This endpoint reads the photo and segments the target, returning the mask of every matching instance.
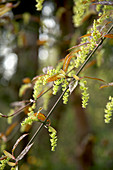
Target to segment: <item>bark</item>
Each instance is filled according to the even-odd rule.
[[[73,109],[75,114],[75,118],[77,133],[76,135],[78,140],[77,142],[76,151],[76,159],[78,167],[78,170],[88,170],[93,164],[93,151],[94,139],[94,135],[92,134],[90,126],[88,120],[86,110],[81,107],[81,96],[74,93],[72,95],[73,105]]]

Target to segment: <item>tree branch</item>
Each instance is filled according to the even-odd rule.
[[[42,128],[45,124],[45,123],[47,120],[51,115],[53,111],[61,99],[62,97],[69,87],[69,84],[66,89],[64,89],[66,90],[62,92],[62,93],[53,106],[47,116],[44,122],[42,123],[41,124],[38,129],[37,129],[35,133],[28,143],[27,146],[33,141]],[[107,37],[102,37],[99,43],[94,49],[87,57],[87,58],[79,69],[76,74],[78,76],[88,62],[91,58],[93,55],[97,50],[106,38]],[[107,33],[108,35],[113,28],[113,24],[106,33],[106,35]],[[72,70],[71,68],[71,71],[75,68],[75,66]],[[75,81],[75,79],[72,80]]]

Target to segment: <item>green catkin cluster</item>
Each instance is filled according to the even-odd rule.
[[[105,122],[106,123],[110,123],[111,118],[113,110],[113,97],[110,96],[109,99],[110,101],[107,103],[106,108],[104,111],[105,111],[105,116],[104,114],[105,120],[104,118]]]
[[[51,133],[49,134],[51,138],[50,140],[51,144],[51,151],[55,151],[55,149],[57,145],[57,139],[58,141],[57,137],[56,133],[57,133],[55,129],[53,127],[49,126],[48,129],[48,131]]]
[[[30,108],[29,106],[29,111],[27,119],[26,117],[25,120],[20,124],[23,126],[27,124],[31,125],[34,121],[38,121],[38,120],[34,115],[34,111],[36,108],[36,103],[38,95],[43,91],[41,90],[47,90],[47,87],[45,86],[47,83],[47,79],[52,76],[58,73],[59,71],[55,69],[51,69],[53,70],[49,70],[46,72],[48,73],[43,76],[40,76],[38,77],[36,82],[35,83],[33,90],[33,98],[34,102]],[[44,102],[43,107],[44,105],[44,109],[47,109],[47,105],[49,102],[50,96],[50,92],[47,92],[43,97]]]
[[[87,86],[86,88],[87,81],[85,80],[80,80],[79,85],[80,83],[80,88],[83,92],[82,93],[82,107],[85,108],[86,108],[86,107],[88,104],[89,97],[89,93],[87,92],[88,88]]]
[[[58,92],[60,84],[63,82],[63,78],[61,79],[57,79],[59,80],[54,81],[53,88],[53,93],[55,96],[57,92]]]
[[[37,100],[38,95],[39,95],[42,90],[43,82],[43,77],[39,77],[35,83],[34,87],[33,96],[34,100]]]
[[[15,170],[19,168],[16,167],[12,167],[11,170]]]
[[[69,96],[69,89],[68,89],[66,90],[67,87],[69,84],[70,83],[66,80],[68,79],[64,79],[62,86],[62,91],[66,91],[65,90],[67,91],[64,93],[63,98],[63,104],[67,104]]]
[[[6,165],[10,159],[9,156],[8,158],[0,161],[0,170],[4,170],[4,169]]]
[[[4,149],[5,151],[6,147],[6,143],[3,141],[1,141],[0,144],[1,145],[0,148],[0,152],[3,152]]]
[[[29,116],[26,118],[25,119],[21,124],[21,126],[23,126],[27,124],[32,125],[32,124],[34,121],[38,121],[37,117],[35,116]]]
[[[69,89],[67,89],[63,96],[63,104],[67,104],[69,96]]]
[[[31,88],[31,84],[29,83],[27,84],[23,84],[19,90],[19,97],[22,97],[26,90],[26,89]]]
[[[56,67],[56,70],[60,71],[63,65],[63,61],[59,61]]]
[[[34,111],[36,107],[36,103],[33,103],[31,107],[29,107],[29,111],[27,119],[26,117],[25,119],[21,124],[21,126],[23,126],[27,124],[31,125],[34,121],[38,121],[37,117],[35,116],[34,115]]]
[[[99,12],[101,16],[102,13],[105,14],[110,10],[112,10],[113,9],[112,5],[105,5],[97,4],[96,7],[97,12]],[[101,0],[98,0],[98,2],[101,2]],[[105,0],[108,1],[109,3],[109,0]],[[103,12],[100,12],[101,11]]]
[[[82,38],[81,43],[81,44],[85,43],[89,43],[84,46],[81,46],[80,49],[80,51],[76,54],[77,58],[75,61],[75,67],[78,68],[85,60],[89,52],[94,49],[96,45],[97,45],[100,38],[101,38],[101,34],[98,29],[98,24],[96,20],[94,20],[93,25],[93,26],[90,31],[87,32],[87,34],[91,33],[91,36],[85,37]]]
[[[43,109],[46,110],[48,109],[48,105],[51,97],[52,91],[51,90],[47,92],[46,92],[43,97]],[[47,90],[46,88],[45,90]]]
[[[105,49],[101,48],[103,49],[100,49],[97,53],[96,51],[96,56],[97,66],[100,67],[102,63],[102,59],[104,55],[105,51]]]
[[[80,47],[80,50],[77,54],[76,52],[77,59],[75,61],[75,67],[78,68],[85,60],[90,51],[94,49],[97,45],[100,39],[103,34],[101,29],[104,24],[105,26],[105,23],[106,19],[110,18],[111,14],[110,16],[111,9],[113,9],[113,7],[108,5],[96,5],[98,14],[98,19],[96,20],[94,20],[92,28],[89,30],[88,30],[86,34],[91,34],[91,36],[86,36],[81,38],[81,43],[79,44],[89,43],[84,46],[84,45]],[[80,17],[88,10],[86,10],[88,6],[88,4],[90,5],[89,1],[85,1],[85,3],[84,4],[84,0],[74,0],[75,5],[74,8],[74,17],[73,15],[75,26],[80,26],[80,22],[82,18]],[[101,8],[101,13],[100,11]]]
[[[73,22],[75,26],[76,27],[80,26],[82,24],[82,20],[85,14],[87,14],[89,10],[89,5],[90,7],[91,1],[89,0],[85,0],[88,2],[84,3],[84,0],[74,0],[74,4],[73,11],[74,14],[73,18]]]
[[[42,3],[43,5],[44,0],[36,0],[37,3],[36,6],[35,6],[38,11],[42,10],[42,6],[43,8]]]

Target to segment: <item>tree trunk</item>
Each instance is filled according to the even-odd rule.
[[[87,115],[85,111],[86,110],[81,107],[81,97],[80,95],[76,95],[75,93],[72,94],[73,106],[73,107],[75,115],[75,118],[77,133],[76,135],[78,140],[77,142],[76,151],[76,161],[78,166],[78,170],[88,170],[93,164],[93,152],[94,138],[93,133],[92,135],[88,120]]]

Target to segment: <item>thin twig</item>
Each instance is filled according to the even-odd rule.
[[[1,115],[2,117],[7,118],[11,117],[14,116],[12,117],[16,116],[23,111],[23,109],[30,105],[32,102],[29,102],[29,103],[24,106],[23,106],[12,114],[10,115]]]
[[[52,88],[52,86],[50,87],[39,96],[35,102],[35,100],[31,101],[27,104],[24,106],[23,106],[12,114],[10,115],[3,115],[2,113],[1,117],[7,118],[16,116],[24,110],[22,109],[24,109],[32,103],[34,103],[41,97],[46,93]]]

